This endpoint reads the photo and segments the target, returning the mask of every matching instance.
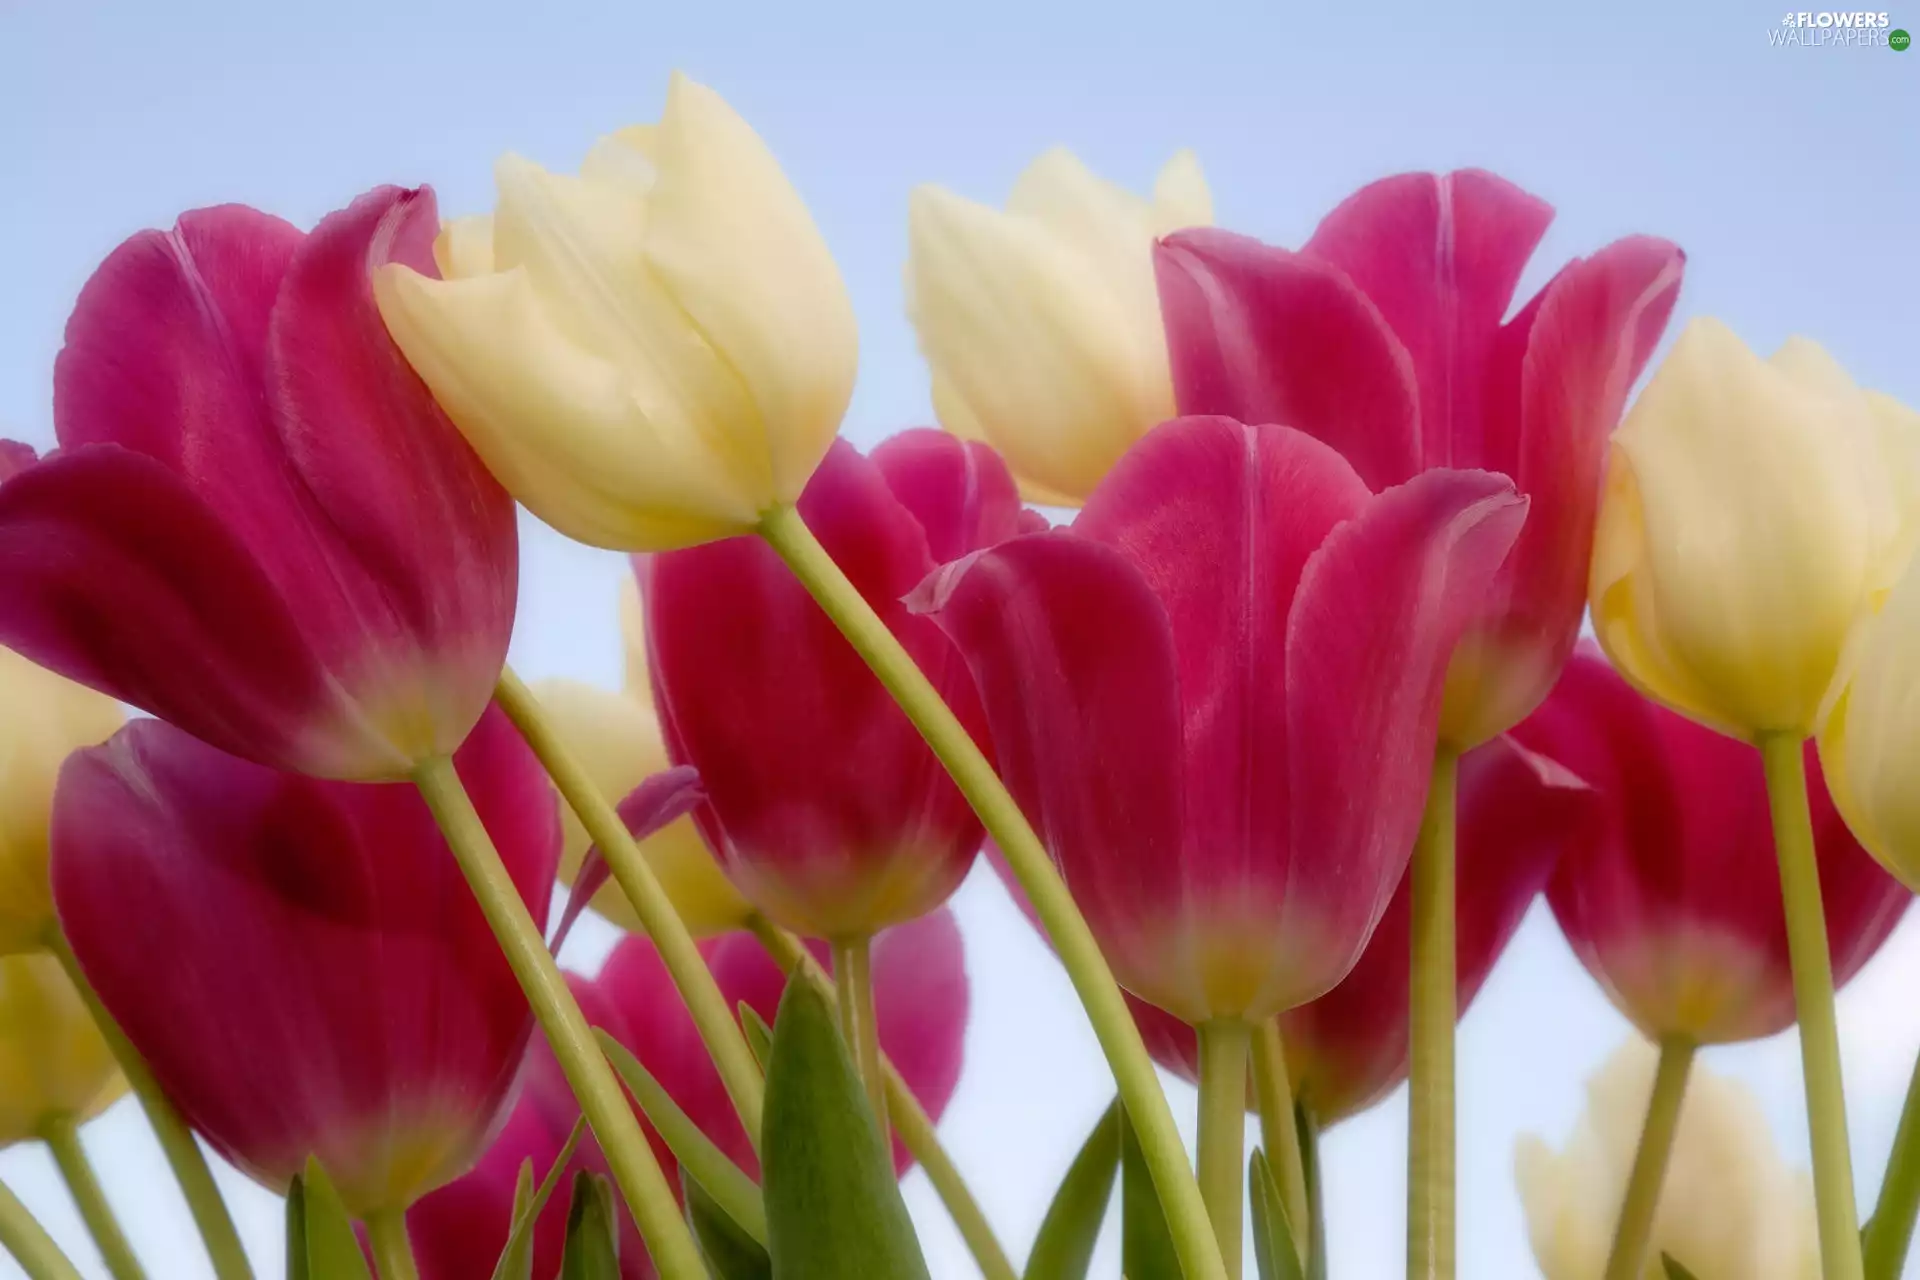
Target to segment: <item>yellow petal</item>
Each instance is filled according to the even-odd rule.
[[[493,218],[489,215],[472,215],[451,220],[443,226],[433,245],[434,256],[442,278],[450,280],[491,274],[495,271]]]
[[[1153,230],[1158,237],[1186,227],[1210,226],[1214,219],[1212,196],[1197,157],[1191,150],[1183,149],[1174,154],[1156,177],[1153,196]]]
[[[786,503],[796,499],[837,432],[853,390],[858,344],[854,314],[836,265],[810,215],[763,141],[714,91],[676,74],[672,82],[656,145],[657,176],[645,232],[645,261],[744,385],[758,417],[728,423],[740,453],[770,467],[773,498]]]
[[[1854,834],[1887,869],[1909,887],[1920,886],[1920,758],[1920,566],[1912,566],[1890,594],[1883,609],[1862,627],[1850,683],[1820,736],[1821,759],[1831,793]]]
[[[59,962],[45,952],[0,958],[0,1148],[34,1137],[49,1119],[65,1116],[82,1123],[100,1113],[125,1091],[125,1083],[105,1042]]]

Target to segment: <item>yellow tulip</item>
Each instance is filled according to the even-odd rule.
[[[48,831],[55,785],[61,767],[70,752],[105,741],[123,724],[124,715],[115,701],[49,672],[7,649],[0,648],[0,955],[39,949],[55,922],[48,871]]]
[[[390,265],[374,281],[382,316],[402,351],[493,473],[533,513],[575,540],[619,550],[668,550],[745,532],[770,510],[795,501],[837,431],[852,390],[858,348],[853,313],[839,273],[812,219],[761,139],[710,89],[675,75],[659,125],[626,129],[597,143],[577,176],[553,173],[511,154],[497,163],[498,204],[494,216],[450,223],[434,248],[442,280]]]
[[[1663,1252],[1705,1280],[1818,1280],[1820,1270],[1811,1183],[1804,1172],[1788,1170],[1775,1147],[1759,1102],[1743,1086],[1708,1072],[1693,1065],[1652,1230],[1644,1280],[1663,1280]],[[1588,1083],[1588,1106],[1566,1147],[1557,1153],[1533,1134],[1522,1137],[1516,1151],[1516,1174],[1534,1254],[1545,1280],[1601,1280],[1653,1084],[1657,1052],[1637,1037],[1619,1049]]]
[[[1185,226],[1211,223],[1211,197],[1196,159],[1182,151],[1163,168],[1150,201],[1101,179],[1065,149],[1045,152],[1021,175],[1003,213],[929,185],[914,191],[910,206],[909,308],[931,370],[934,407],[943,426],[958,436],[987,441],[1005,457],[1030,501],[1077,506],[1137,437],[1176,412],[1151,253],[1154,238]]]
[[[1689,324],[1615,435],[1597,527],[1590,590],[1593,623],[1600,643],[1625,677],[1654,699],[1737,737],[1815,732],[1831,703],[1849,634],[1891,586],[1913,551],[1920,496],[1920,419],[1885,397],[1863,393],[1820,347],[1794,338],[1763,362],[1716,320]]]
[[[100,1113],[125,1091],[125,1083],[106,1043],[59,962],[45,952],[0,957],[0,1148],[40,1135],[50,1120],[83,1123]]]

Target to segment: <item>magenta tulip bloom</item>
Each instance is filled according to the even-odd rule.
[[[73,755],[62,772],[52,824],[52,880],[58,915],[85,972],[188,1123],[233,1163],[270,1188],[282,1191],[310,1155],[319,1157],[355,1216],[399,1208],[468,1170],[499,1122],[533,1025],[528,1005],[423,800],[410,787],[329,782],[278,772],[223,753],[162,722],[140,719],[103,745]],[[546,914],[558,858],[559,827],[551,785],[503,714],[490,711],[453,759],[527,907],[538,920]]]
[[[116,249],[83,288],[55,368],[54,418],[61,449],[0,484],[0,641],[44,666],[147,710],[236,756],[324,778],[391,779],[460,745],[485,709],[505,658],[517,590],[515,507],[441,412],[388,338],[371,297],[370,272],[391,261],[430,273],[438,220],[431,192],[382,187],[322,220],[311,234],[241,205],[185,213],[171,232],[142,231]]]
[[[946,900],[970,868],[984,833],[968,805],[892,697],[777,555],[758,539],[739,538],[636,560],[645,600],[650,669],[669,754],[698,768],[709,800],[694,815],[725,871],[748,899],[774,919],[810,937],[853,939],[930,912]],[[1006,537],[1022,527],[1023,510],[1007,469],[989,449],[929,429],[899,435],[865,458],[843,441],[833,445],[799,501],[799,510],[829,552],[978,739],[985,729],[968,673],[936,626],[910,614],[899,601],[939,564]]]
[[[1603,816],[1568,850],[1547,889],[1548,902],[1577,956],[1619,1009],[1651,1039],[1681,1035],[1699,1043],[1727,1043],[1769,1036],[1795,1022],[1788,945],[1761,761],[1751,746],[1694,723],[1634,693],[1592,645],[1581,645],[1552,696],[1515,734],[1531,747],[1565,765],[1595,789]],[[1912,897],[1865,852],[1846,828],[1824,786],[1811,743],[1806,760],[1818,867],[1836,988],[1851,978],[1886,941]]]
[[[872,954],[876,1024],[881,1045],[924,1110],[937,1121],[951,1099],[960,1074],[969,998],[962,940],[951,911],[944,909],[884,931],[874,939]],[[600,993],[620,1018],[616,1033],[709,1136],[747,1172],[758,1175],[758,1162],[706,1050],[651,942],[631,935],[612,953],[597,983]],[[787,980],[750,933],[730,933],[700,945],[728,1003],[749,1005],[771,1025]],[[895,1169],[904,1174],[913,1159],[896,1135],[894,1143]],[[811,946],[822,967],[831,967],[825,946]]]
[[[1506,474],[1531,501],[1525,528],[1483,611],[1461,640],[1449,678],[1440,736],[1458,749],[1475,745],[1516,724],[1546,696],[1575,642],[1582,613],[1605,447],[1632,385],[1660,338],[1679,291],[1685,255],[1666,240],[1630,236],[1562,269],[1539,294],[1507,320],[1516,285],[1554,215],[1550,206],[1492,174],[1466,169],[1448,174],[1405,174],[1368,185],[1334,210],[1297,254],[1207,228],[1175,233],[1158,246],[1156,261],[1177,403],[1182,414],[1216,413],[1299,428],[1342,451],[1366,483],[1379,490],[1434,467],[1479,468]]]
[[[1321,996],[1351,969],[1407,865],[1425,800],[1444,672],[1457,637],[1513,543],[1526,507],[1500,476],[1436,470],[1376,496],[1333,449],[1297,431],[1212,417],[1164,423],[1136,444],[1096,489],[1071,530],[1022,535],[944,569],[915,598],[952,636],[974,671],[1004,777],[1055,861],[1123,986],[1191,1025],[1219,1017],[1261,1018]]]

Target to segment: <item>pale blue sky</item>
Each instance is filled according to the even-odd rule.
[[[1762,349],[1797,331],[1821,340],[1864,383],[1920,404],[1920,295],[1912,272],[1920,199],[1911,146],[1920,115],[1920,52],[1768,47],[1781,10],[1758,1],[1592,5],[1072,4],[987,0],[947,7],[893,4],[216,4],[0,0],[0,243],[11,246],[0,303],[0,433],[49,442],[49,373],[65,315],[84,276],[122,236],[197,204],[243,200],[306,223],[377,181],[432,182],[450,214],[489,204],[491,159],[504,148],[570,167],[599,133],[656,115],[670,69],[681,68],[722,91],[764,134],[811,205],[845,273],[862,326],[862,375],[847,431],[862,443],[928,418],[925,375],[900,305],[907,191],[926,180],[995,201],[1034,153],[1064,142],[1112,178],[1142,188],[1173,148],[1195,147],[1211,179],[1223,225],[1296,244],[1324,210],[1359,183],[1396,170],[1483,164],[1542,194],[1562,210],[1527,287],[1564,259],[1632,230],[1669,235],[1692,255],[1681,315],[1714,312]],[[1065,982],[985,873],[958,897],[977,990],[969,1065],[944,1133],[1017,1256],[1024,1252],[1058,1172],[1111,1091]],[[1461,1274],[1499,1279],[1533,1275],[1510,1174],[1513,1136],[1530,1128],[1561,1142],[1580,1103],[1582,1078],[1625,1032],[1538,910],[1462,1030]],[[1920,926],[1909,925],[1842,1002],[1859,1179],[1870,1203],[1920,1029],[1910,976],[1920,965]],[[530,528],[516,660],[527,674],[617,679],[612,590],[619,563]],[[1404,1095],[1328,1137],[1335,1280],[1372,1280],[1399,1267]],[[136,1114],[123,1104],[88,1136],[157,1277],[200,1276],[163,1168]],[[1704,1056],[1757,1088],[1786,1150],[1805,1161],[1796,1049],[1790,1037]],[[0,1154],[0,1174],[93,1266],[44,1155]],[[940,1277],[971,1274],[937,1203],[917,1175],[908,1190]],[[268,1277],[277,1206],[261,1192],[239,1200]],[[1893,22],[1920,29],[1920,7]]]

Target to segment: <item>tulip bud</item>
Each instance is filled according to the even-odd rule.
[[[1767,1117],[1750,1091],[1695,1064],[1690,1072],[1649,1241],[1649,1277],[1661,1275],[1658,1258],[1666,1254],[1703,1280],[1818,1280],[1820,1271],[1812,1189],[1805,1173],[1787,1170],[1769,1133]],[[1515,1170],[1535,1258],[1545,1280],[1601,1280],[1653,1087],[1656,1053],[1638,1038],[1622,1046],[1589,1082],[1587,1107],[1564,1149],[1555,1152],[1536,1136],[1523,1135],[1516,1150]]]
[[[515,509],[381,332],[373,301],[371,271],[392,260],[431,270],[430,242],[438,221],[431,192],[380,187],[323,219],[310,235],[243,205],[189,211],[170,232],[142,231],[118,247],[81,290],[53,376],[57,452],[0,480],[0,643],[66,676],[161,717],[231,754],[318,777],[388,780],[460,746],[488,704],[505,659],[518,584]]]
[[[1678,1035],[1696,1043],[1721,1043],[1766,1037],[1794,1023],[1795,999],[1762,762],[1754,749],[1638,696],[1589,644],[1581,646],[1548,701],[1513,736],[1569,769],[1592,789],[1597,817],[1569,845],[1547,890],[1548,902],[1577,956],[1623,1014],[1653,1041]],[[1849,833],[1822,783],[1822,770],[1810,759],[1809,803],[1835,986],[1843,985],[1878,951],[1912,901],[1909,892],[1875,865]]]
[[[496,476],[535,514],[570,537],[597,546],[644,551],[684,547],[751,530],[768,510],[794,502],[835,434],[851,394],[858,348],[853,313],[836,267],[805,207],[760,138],[711,90],[676,74],[659,126],[629,128],[599,141],[577,176],[555,174],[512,154],[495,167],[499,198],[492,222],[455,222],[437,246],[443,281],[396,265],[377,280],[381,311],[396,341]]]
[[[784,925],[810,937],[852,939],[927,913],[942,904],[965,876],[984,836],[979,821],[912,724],[851,645],[772,550],[757,539],[739,539],[648,558],[637,566],[645,598],[652,676],[670,756],[698,769],[709,801],[693,815],[728,876],[751,903]],[[941,562],[1002,539],[1021,527],[1022,511],[1012,481],[992,451],[927,429],[896,436],[867,457],[836,441],[798,505],[824,545],[978,740],[985,739],[984,725],[965,665],[936,626],[899,602]]]
[[[70,761],[62,775],[52,827],[54,895],[63,925],[86,975],[186,1121],[230,1161],[271,1189],[282,1191],[312,1155],[326,1168],[354,1217],[398,1208],[467,1171],[502,1120],[533,1024],[527,1002],[425,803],[411,787],[326,782],[275,772],[222,753],[161,722],[141,719]],[[453,760],[516,887],[535,919],[544,918],[553,883],[559,832],[550,783],[504,715],[491,710]]]
[[[125,719],[113,700],[63,679],[8,650],[0,648],[0,955],[42,948],[56,923],[48,872],[48,830],[59,769],[70,752],[108,739]]]
[[[1596,536],[1590,590],[1595,633],[1622,674],[1643,692],[1695,719],[1747,740],[1769,732],[1812,736],[1830,707],[1844,646],[1853,627],[1889,590],[1912,553],[1920,511],[1920,418],[1883,396],[1864,395],[1822,348],[1796,337],[1763,362],[1717,321],[1699,318],[1687,327],[1615,435]]]
[[[1040,502],[1077,506],[1134,440],[1175,413],[1165,339],[1154,286],[1151,249],[1156,235],[1212,221],[1211,198],[1195,158],[1181,151],[1163,168],[1150,201],[1100,179],[1064,148],[1044,153],[1021,175],[1003,213],[929,185],[914,191],[910,208],[909,309],[932,372],[934,406],[944,427],[962,437],[988,442],[1006,458],[1027,497]]]
[[[0,1148],[39,1136],[49,1121],[83,1123],[108,1108],[125,1090],[125,1084],[109,1048],[81,998],[57,960],[44,953],[0,956]]]
[[[1435,471],[1376,496],[1334,450],[1294,430],[1191,417],[1155,428],[1098,487],[1071,530],[1022,535],[951,565],[917,591],[913,604],[936,618],[972,666],[1006,783],[1043,840],[1123,987],[1191,1025],[1222,1017],[1258,1020],[1325,994],[1353,967],[1405,870],[1425,805],[1447,658],[1515,538],[1526,507],[1504,480],[1484,473]]]
[[[1370,487],[1384,488],[1433,467],[1480,468],[1507,475],[1531,504],[1520,538],[1451,662],[1440,730],[1442,740],[1463,750],[1508,729],[1545,698],[1579,631],[1605,443],[1666,324],[1679,290],[1685,256],[1670,242],[1642,236],[1624,238],[1562,268],[1532,300],[1513,310],[1514,290],[1554,215],[1550,206],[1490,172],[1464,171],[1391,176],[1361,189],[1328,215],[1299,253],[1216,230],[1180,232],[1159,245],[1156,262],[1179,411],[1291,426],[1339,448]]]

